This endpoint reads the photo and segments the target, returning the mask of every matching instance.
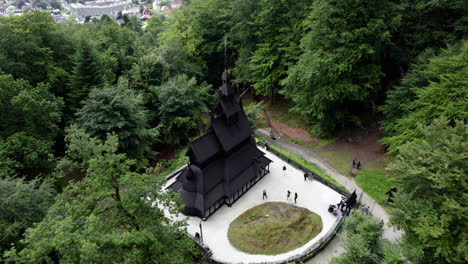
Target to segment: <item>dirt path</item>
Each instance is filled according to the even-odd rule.
[[[355,182],[354,178],[350,178],[343,175],[327,163],[318,157],[318,155],[309,149],[295,144],[288,140],[278,139],[274,141],[269,139],[269,131],[262,129],[257,129],[256,134],[265,138],[271,143],[304,159],[310,162],[332,177],[349,190],[352,191],[356,190],[358,197],[362,193],[365,200],[374,202],[375,204],[371,214],[384,222],[384,233],[383,237],[389,240],[394,241],[401,238],[402,232],[393,228],[394,227],[389,226],[389,220],[390,218],[387,212],[360,188]],[[324,252],[329,252],[328,254],[335,252],[342,252],[342,249],[336,248],[335,250],[331,249]],[[334,243],[339,247],[342,243]],[[323,256],[319,259],[329,259]]]
[[[301,141],[307,144],[308,143],[314,143],[320,141],[320,139],[318,138],[314,138],[310,137],[309,133],[303,129],[291,127],[284,123],[279,122],[271,119],[267,111],[264,111],[264,115],[267,120],[269,126],[273,131],[277,137],[287,136],[287,137],[296,139]]]

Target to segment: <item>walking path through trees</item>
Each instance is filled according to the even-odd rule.
[[[397,230],[389,225],[389,214],[357,185],[354,178],[344,176],[335,169],[318,157],[315,153],[308,149],[299,145],[295,144],[289,140],[277,139],[273,141],[269,137],[269,129],[257,129],[256,134],[266,139],[270,143],[296,155],[313,164],[319,168],[324,172],[336,180],[350,191],[356,190],[358,197],[363,192],[363,199],[368,203],[370,202],[375,204],[372,211],[372,215],[377,218],[382,220],[385,224],[383,237],[389,240],[394,241],[400,238],[403,231]],[[323,262],[319,259],[328,259],[328,254],[333,254],[337,252],[342,253],[343,249],[338,247],[341,247],[341,243],[337,243],[337,241],[333,241],[324,251],[314,258],[315,262]],[[321,254],[327,255],[325,257]]]

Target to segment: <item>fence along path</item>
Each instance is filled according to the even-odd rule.
[[[400,239],[403,233],[401,230],[397,230],[389,225],[390,217],[387,212],[358,186],[353,178],[344,176],[327,163],[322,160],[314,153],[310,150],[286,140],[281,139],[271,140],[269,138],[269,131],[262,129],[257,129],[255,132],[257,135],[266,139],[268,143],[276,146],[296,155],[318,167],[326,174],[332,177],[349,191],[351,192],[355,190],[358,196],[363,192],[363,199],[371,203],[373,202],[375,205],[372,211],[372,215],[378,219],[382,220],[384,223],[384,231],[383,238],[393,241]]]

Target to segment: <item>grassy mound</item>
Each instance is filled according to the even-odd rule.
[[[231,244],[236,248],[246,253],[255,254],[274,255],[287,252],[302,246],[320,233],[323,227],[322,221],[320,216],[304,208],[298,207],[282,202],[268,202],[249,209],[233,221],[230,225],[228,232],[228,238]]]

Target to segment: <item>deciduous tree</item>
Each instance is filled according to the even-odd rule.
[[[175,214],[182,205],[174,192],[167,193],[161,190],[163,184],[157,177],[131,172],[130,168],[136,161],[127,159],[125,154],[118,154],[119,143],[116,135],[110,135],[103,141],[97,139],[89,146],[90,141],[71,141],[80,145],[71,147],[77,149],[84,148],[85,153],[90,147],[97,147],[94,154],[86,161],[88,165],[85,178],[78,182],[73,183],[61,194],[57,197],[56,202],[50,209],[43,221],[34,228],[28,230],[22,243],[23,249],[13,248],[5,256],[9,262],[19,263],[82,262],[105,263],[193,263],[199,254],[194,241],[186,236],[184,222],[169,219],[164,215],[163,208]],[[68,157],[74,159],[80,157]]]

